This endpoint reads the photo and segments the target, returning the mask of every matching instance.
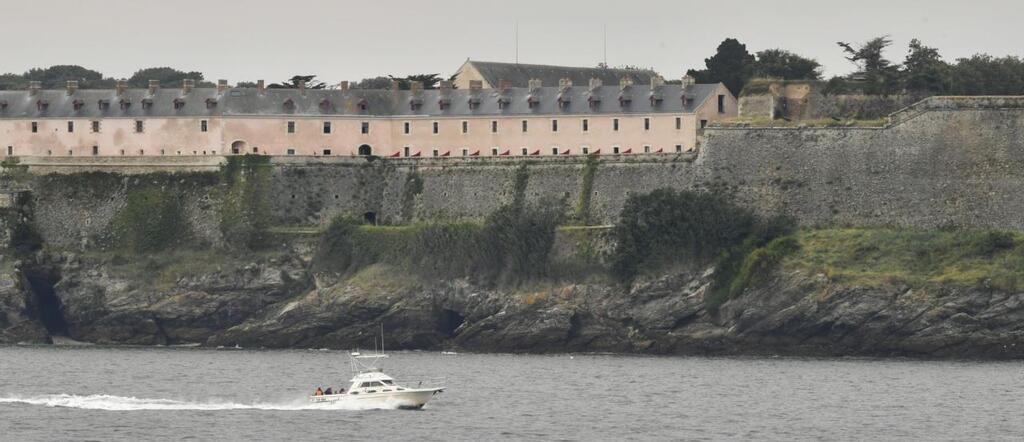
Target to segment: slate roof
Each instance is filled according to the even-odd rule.
[[[587,86],[591,78],[599,78],[608,86],[617,86],[620,79],[626,76],[630,76],[635,84],[650,84],[651,77],[658,75],[653,70],[633,70],[606,68],[596,68],[561,66],[478,61],[470,60],[467,63],[472,65],[492,87],[498,87],[500,80],[512,81],[512,87],[527,87],[529,79],[540,79],[545,86],[557,86],[561,78],[570,78],[574,85]]]
[[[360,90],[307,90],[303,95],[296,89],[266,89],[262,95],[256,88],[230,88],[219,94],[215,88],[195,88],[186,96],[178,89],[160,89],[152,96],[147,89],[128,89],[119,97],[114,90],[80,90],[69,96],[64,90],[42,90],[33,95],[26,91],[0,91],[0,119],[69,118],[99,119],[105,118],[255,116],[281,116],[286,115],[309,116],[474,116],[639,113],[691,113],[717,90],[718,84],[699,84],[683,89],[678,85],[664,85],[652,94],[662,99],[652,103],[650,85],[632,85],[624,92],[617,86],[603,86],[592,91],[586,86],[574,86],[565,90],[555,87],[543,87],[536,90],[525,88],[469,90],[463,89],[442,91],[438,89],[418,91]],[[529,106],[530,97],[537,102],[533,108]],[[100,101],[108,103],[106,108],[100,107]],[[180,109],[175,107],[175,101],[181,103]],[[619,101],[624,96],[630,100]]]

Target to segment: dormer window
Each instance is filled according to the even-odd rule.
[[[590,96],[588,99],[588,104],[591,109],[595,109],[599,106],[601,101],[600,97],[594,96]]]
[[[627,95],[620,95],[619,98],[619,102],[620,106],[629,106],[631,103],[631,97]]]
[[[283,108],[286,110],[291,111],[295,109],[295,105],[294,101],[290,98],[287,98],[282,104]]]
[[[38,100],[36,104],[37,104],[37,110],[41,112],[47,110],[48,106],[48,101],[46,100]]]
[[[185,100],[181,98],[175,98],[173,101],[173,105],[175,110],[180,110],[184,108],[185,104]]]
[[[470,97],[468,101],[469,109],[474,110],[478,108],[480,103],[480,101],[479,97]]]
[[[149,98],[145,98],[141,100],[142,109],[147,110],[151,109],[153,106],[153,100]]]
[[[568,97],[563,96],[559,96],[558,99],[558,107],[561,109],[565,109],[569,106],[570,100]]]
[[[505,96],[501,96],[503,97],[499,97],[497,101],[499,109],[503,110],[507,108],[511,101],[509,97]]]
[[[120,101],[119,99],[119,105],[122,111],[126,111],[130,108],[131,104],[130,100],[125,99],[121,99]]]
[[[205,101],[206,107],[207,109],[211,109],[216,107],[218,102],[216,99],[212,98],[207,98]]]
[[[6,110],[8,106],[8,103],[5,99],[4,101],[0,101],[0,110],[4,111]]]
[[[367,111],[368,109],[368,102],[364,97],[357,102],[357,106],[360,111]]]
[[[410,107],[411,110],[415,111],[421,108],[422,104],[422,100],[414,97],[409,99],[409,103]]]
[[[538,98],[532,95],[531,95],[527,97],[528,108],[533,109],[537,106],[539,102]]]
[[[109,100],[101,99],[102,100],[98,100],[97,104],[98,108],[102,111],[105,111],[109,109],[110,104]]]
[[[450,105],[450,99],[446,97],[443,97],[438,100],[439,109],[442,110],[447,110]]]
[[[332,108],[332,104],[330,100],[325,98],[326,99],[322,99],[319,103],[319,107],[324,111],[330,110]]]
[[[72,103],[74,111],[78,111],[82,109],[85,105],[84,101],[78,99],[74,99]]]
[[[650,102],[651,106],[656,106],[660,105],[662,101],[662,97],[657,95],[651,95],[650,98]]]

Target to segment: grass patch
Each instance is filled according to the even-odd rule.
[[[1024,288],[1024,234],[989,230],[953,231],[896,229],[831,229],[799,231],[795,236],[802,252],[784,258],[783,263],[786,267],[826,274],[832,281],[853,285],[878,286],[883,284],[902,283],[915,287],[943,284],[974,284],[987,283],[998,290],[1017,291]]]

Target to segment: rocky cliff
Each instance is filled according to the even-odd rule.
[[[502,289],[477,286],[465,278],[429,281],[377,263],[343,279],[311,273],[310,253],[294,250],[211,260],[182,255],[128,261],[120,257],[39,253],[0,278],[0,342],[45,342],[52,333],[99,344],[242,346],[276,348],[339,348],[370,347],[381,323],[385,326],[389,348],[516,352],[635,352],[659,354],[743,354],[905,356],[968,358],[1024,358],[1024,295],[977,284],[940,284],[918,289],[901,282],[865,285],[850,284],[788,265],[780,266],[770,277],[714,310],[706,306],[714,269],[677,269],[626,287],[598,280],[586,283],[540,282]]]

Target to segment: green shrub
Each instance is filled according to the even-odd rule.
[[[755,230],[757,220],[753,213],[734,204],[730,195],[720,192],[677,191],[670,189],[660,189],[647,194],[630,196],[623,207],[619,221],[613,229],[613,236],[616,246],[611,258],[612,273],[622,281],[630,281],[643,269],[654,271],[664,265],[685,260],[708,260],[741,243]]]
[[[271,184],[271,168],[269,156],[255,155],[244,155],[240,156],[229,156],[221,169],[221,183],[226,187],[221,206],[221,216],[220,229],[226,244],[233,248],[255,250],[263,248],[268,244],[270,236],[268,232],[271,222],[272,213],[270,200]]]
[[[125,206],[112,223],[114,243],[121,247],[137,253],[160,252],[186,243],[191,237],[191,229],[185,217],[180,193],[157,182],[143,182],[128,188]]]

